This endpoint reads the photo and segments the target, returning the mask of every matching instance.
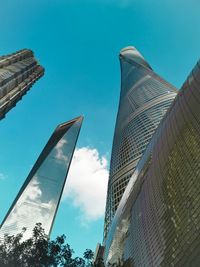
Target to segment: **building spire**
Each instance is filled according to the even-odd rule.
[[[141,54],[135,47],[131,46],[128,46],[126,47],[122,49],[121,48],[120,54],[120,58],[126,59],[132,61],[133,61],[139,64],[144,66],[145,67],[152,69],[151,67]]]

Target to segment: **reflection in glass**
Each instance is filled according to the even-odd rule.
[[[4,220],[1,226],[0,233],[1,236],[5,234],[13,235],[21,231],[23,227],[27,228],[24,237],[29,238],[36,223],[40,222],[45,230],[46,234],[50,234],[52,226],[63,190],[70,165],[73,153],[76,143],[82,122],[82,116],[73,120],[58,126],[45,147],[31,171]]]

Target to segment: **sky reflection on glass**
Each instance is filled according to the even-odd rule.
[[[53,142],[49,144],[53,147],[46,146],[39,158],[32,170],[36,168],[32,177],[28,177],[26,183],[25,188],[15,201],[1,227],[0,235],[7,233],[11,235],[18,233],[24,227],[27,229],[23,238],[29,238],[36,223],[42,223],[42,226],[45,230],[46,234],[50,235],[50,233],[64,185],[66,180],[66,177],[70,164],[82,121],[81,117],[68,124],[65,124],[58,127],[51,138]],[[45,158],[38,164],[40,158]],[[66,128],[63,133],[64,126]],[[61,130],[61,138],[59,135]],[[50,150],[50,153],[45,152]]]

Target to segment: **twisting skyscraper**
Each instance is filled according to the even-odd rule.
[[[11,207],[1,225],[0,230],[0,237],[3,238],[4,234],[15,235],[21,231],[24,226],[27,229],[23,237],[28,238],[32,235],[32,231],[36,223],[41,223],[47,235],[50,234],[64,187],[76,143],[82,123],[83,117],[79,117],[68,122],[62,124],[58,126],[49,140],[28,176]]]
[[[148,146],[141,158],[128,184],[120,202],[107,237],[105,241],[104,260],[106,266],[137,267],[169,267],[167,266],[195,267],[200,266],[200,137],[200,62],[198,62],[186,80],[165,116],[159,125]]]
[[[120,99],[112,150],[110,173],[108,185],[107,199],[105,219],[104,238],[105,238],[109,229],[111,222],[127,184],[135,169],[138,162],[146,148],[155,130],[171,104],[177,93],[177,89],[156,74],[138,51],[133,47],[126,47],[120,51],[121,75],[122,77]]]
[[[40,66],[34,57],[33,52],[30,50],[25,49],[6,56],[0,56],[0,119],[2,119],[9,110],[16,105],[16,104],[22,97],[30,88],[35,81],[41,77],[44,73],[44,68]]]

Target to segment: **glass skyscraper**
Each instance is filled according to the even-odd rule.
[[[42,227],[44,228],[46,234],[49,235],[53,224],[64,187],[73,154],[79,133],[83,118],[84,117],[79,117],[68,122],[62,124],[58,126],[52,135],[39,157],[29,174],[24,184],[18,194],[0,227],[0,237],[3,238],[4,234],[15,235],[21,231],[24,226],[27,229],[24,235],[25,238],[32,236],[32,231],[36,223],[42,223]]]
[[[131,178],[122,198],[117,210],[108,235],[105,241],[105,248],[104,259],[106,265],[129,267],[164,267],[168,266],[195,267],[200,266],[200,62],[198,62],[179,92],[173,103],[165,115],[137,166]]]
[[[34,57],[33,52],[27,49],[22,50],[12,54],[0,57],[0,119],[4,118],[6,113],[12,108],[16,105],[16,104],[22,97],[30,88],[35,81],[41,77],[44,73],[44,68],[40,66]]]
[[[120,51],[121,75],[121,89],[119,105],[116,123],[112,150],[110,172],[108,186],[104,233],[104,238],[106,238],[109,228],[118,206],[125,189],[133,173],[155,130],[176,96],[177,92],[176,88],[164,80],[154,72],[150,66],[140,53],[133,47],[126,47]]]

